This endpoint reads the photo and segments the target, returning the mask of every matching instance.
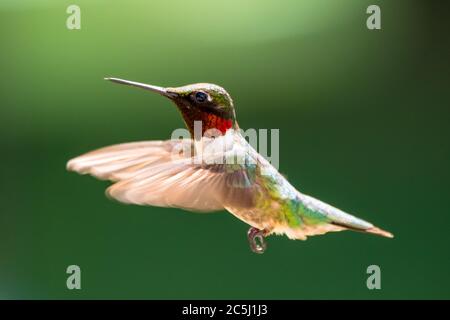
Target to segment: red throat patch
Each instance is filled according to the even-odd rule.
[[[208,130],[213,128],[219,130],[222,134],[226,133],[228,129],[232,128],[234,122],[230,119],[226,119],[211,113],[204,113],[202,118],[202,134]]]

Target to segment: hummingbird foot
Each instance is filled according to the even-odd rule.
[[[260,230],[256,228],[252,227],[248,230],[247,235],[250,247],[251,250],[256,253],[260,254],[264,253],[267,247],[266,243],[264,238],[265,238],[266,233],[264,230]]]

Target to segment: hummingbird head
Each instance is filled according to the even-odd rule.
[[[237,128],[236,117],[232,99],[225,89],[215,84],[204,83],[200,83],[177,87],[169,87],[165,88],[131,81],[114,78],[104,78],[113,82],[138,87],[158,93],[170,99],[176,104],[182,115],[186,125],[193,137],[194,133],[194,123],[199,120],[202,125],[202,135],[207,131],[211,129],[217,129],[221,134],[225,134],[228,129]]]

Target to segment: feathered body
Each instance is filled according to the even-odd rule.
[[[111,180],[115,182],[107,191],[108,196],[125,203],[169,207],[176,207],[199,212],[210,212],[225,209],[240,219],[253,227],[264,231],[264,235],[275,234],[284,234],[293,239],[305,239],[309,236],[348,229],[392,237],[390,233],[375,227],[370,223],[355,217],[316,199],[299,192],[263,157],[254,150],[241,134],[236,120],[232,100],[223,88],[208,84],[199,84],[176,88],[163,88],[117,79],[110,80],[154,91],[168,97],[175,102],[182,114],[185,122],[192,135],[191,139],[137,142],[116,145],[91,152],[69,161],[68,169],[84,174],[89,173],[99,178]],[[196,120],[202,124],[201,137],[194,137]],[[211,129],[215,130],[215,135],[208,134]]]

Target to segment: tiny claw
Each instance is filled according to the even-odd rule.
[[[260,230],[256,228],[252,227],[248,230],[248,231],[247,235],[251,250],[256,253],[260,254],[264,253],[267,247],[266,243],[264,239],[265,234],[264,230]]]

